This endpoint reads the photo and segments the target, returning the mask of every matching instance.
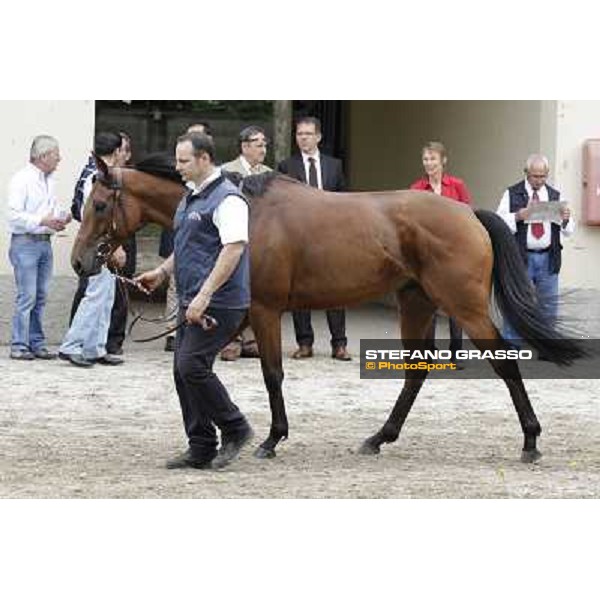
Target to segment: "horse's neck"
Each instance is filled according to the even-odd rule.
[[[139,200],[141,216],[143,221],[157,223],[170,228],[177,207],[185,191],[184,187],[174,182],[150,175],[138,173],[139,177],[134,177],[128,182],[130,187],[131,194]]]

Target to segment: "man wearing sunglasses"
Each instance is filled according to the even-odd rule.
[[[259,126],[251,125],[241,130],[239,137],[239,147],[240,153],[238,157],[222,166],[223,171],[237,173],[245,177],[265,173],[273,170],[264,164],[267,151],[268,143],[265,131]],[[230,342],[222,351],[220,355],[221,360],[228,361],[234,361],[240,358],[259,358],[259,353],[254,333],[249,325],[240,336]]]

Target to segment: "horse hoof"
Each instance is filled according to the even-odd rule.
[[[254,457],[261,459],[270,459],[275,458],[276,454],[275,450],[273,449],[268,449],[264,448],[261,446],[259,446],[254,453]]]
[[[373,445],[367,441],[365,441],[358,450],[358,454],[363,455],[376,455],[380,453],[380,447]]]
[[[533,450],[523,450],[521,456],[521,462],[528,464],[537,462],[543,454],[536,449]]]

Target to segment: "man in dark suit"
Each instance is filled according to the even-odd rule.
[[[345,183],[341,161],[319,152],[318,145],[322,138],[320,120],[314,117],[303,117],[296,123],[296,141],[300,152],[281,162],[277,167],[278,171],[314,187],[329,191],[339,192],[345,190]],[[293,320],[298,348],[291,356],[296,359],[312,357],[313,353],[314,334],[311,323],[311,314],[309,310],[293,311]],[[326,310],[326,314],[331,336],[332,358],[345,361],[352,359],[346,349],[347,341],[345,333],[345,312],[343,308]]]

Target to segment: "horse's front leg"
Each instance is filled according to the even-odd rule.
[[[259,458],[273,458],[276,454],[275,449],[280,440],[288,438],[288,424],[282,390],[283,377],[281,331],[281,313],[265,307],[253,302],[250,312],[250,321],[255,334],[260,354],[263,376],[269,397],[269,401],[271,412],[271,426],[269,435],[260,445],[255,452],[255,456]]]
[[[397,292],[401,332],[405,349],[423,349],[431,347],[435,341],[430,336],[432,331],[431,324],[435,307],[420,287],[411,287]],[[414,370],[406,372],[406,378],[400,394],[388,419],[384,425],[377,433],[365,440],[358,452],[367,455],[379,454],[382,443],[390,443],[396,441],[403,425],[422,386],[427,375],[427,371]]]

